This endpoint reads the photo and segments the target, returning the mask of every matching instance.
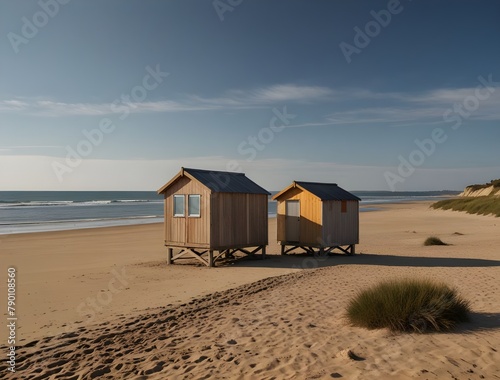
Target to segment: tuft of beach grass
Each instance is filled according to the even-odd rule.
[[[431,236],[426,239],[424,243],[425,246],[436,246],[436,245],[440,246],[444,246],[449,245],[441,240],[441,239],[435,236]]]
[[[371,329],[387,328],[392,331],[415,332],[421,333],[431,331],[449,331],[459,323],[468,321],[470,310],[469,302],[461,298],[456,291],[443,283],[437,283],[429,280],[403,279],[383,282],[359,293],[351,300],[348,306],[346,316],[351,325]]]

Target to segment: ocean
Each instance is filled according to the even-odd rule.
[[[139,224],[163,222],[163,198],[154,192],[145,191],[73,191],[69,192],[23,191],[0,191],[0,235],[4,234],[38,232]],[[376,204],[382,204],[424,200],[437,200],[444,197],[451,197],[456,195],[460,192],[448,191],[418,192],[353,191],[362,199],[360,210],[364,212],[376,210]],[[276,216],[276,202],[269,200],[269,217]]]

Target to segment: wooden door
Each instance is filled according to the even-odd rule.
[[[286,240],[289,242],[300,242],[300,200],[287,200],[286,203]]]

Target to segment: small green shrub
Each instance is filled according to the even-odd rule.
[[[442,245],[440,246],[448,245],[448,244],[444,242],[439,238],[434,236],[430,236],[432,237],[429,237],[425,240],[424,245],[427,246]]]
[[[455,290],[442,283],[436,283],[429,280],[417,280],[406,279],[400,280],[385,281],[374,287],[363,291],[350,301],[346,315],[351,325],[371,329],[388,328],[393,331],[410,331],[422,333],[428,331],[446,331],[455,327],[457,323],[468,321],[468,315],[470,311],[469,302],[459,297]]]

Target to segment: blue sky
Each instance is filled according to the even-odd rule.
[[[277,1],[273,0],[153,1],[42,0],[37,1],[3,1],[0,6],[0,190],[156,190],[182,167],[243,171],[268,190],[279,190],[294,180],[335,182],[350,190],[427,190],[460,189],[467,185],[500,177],[500,48],[500,4],[496,1]]]

